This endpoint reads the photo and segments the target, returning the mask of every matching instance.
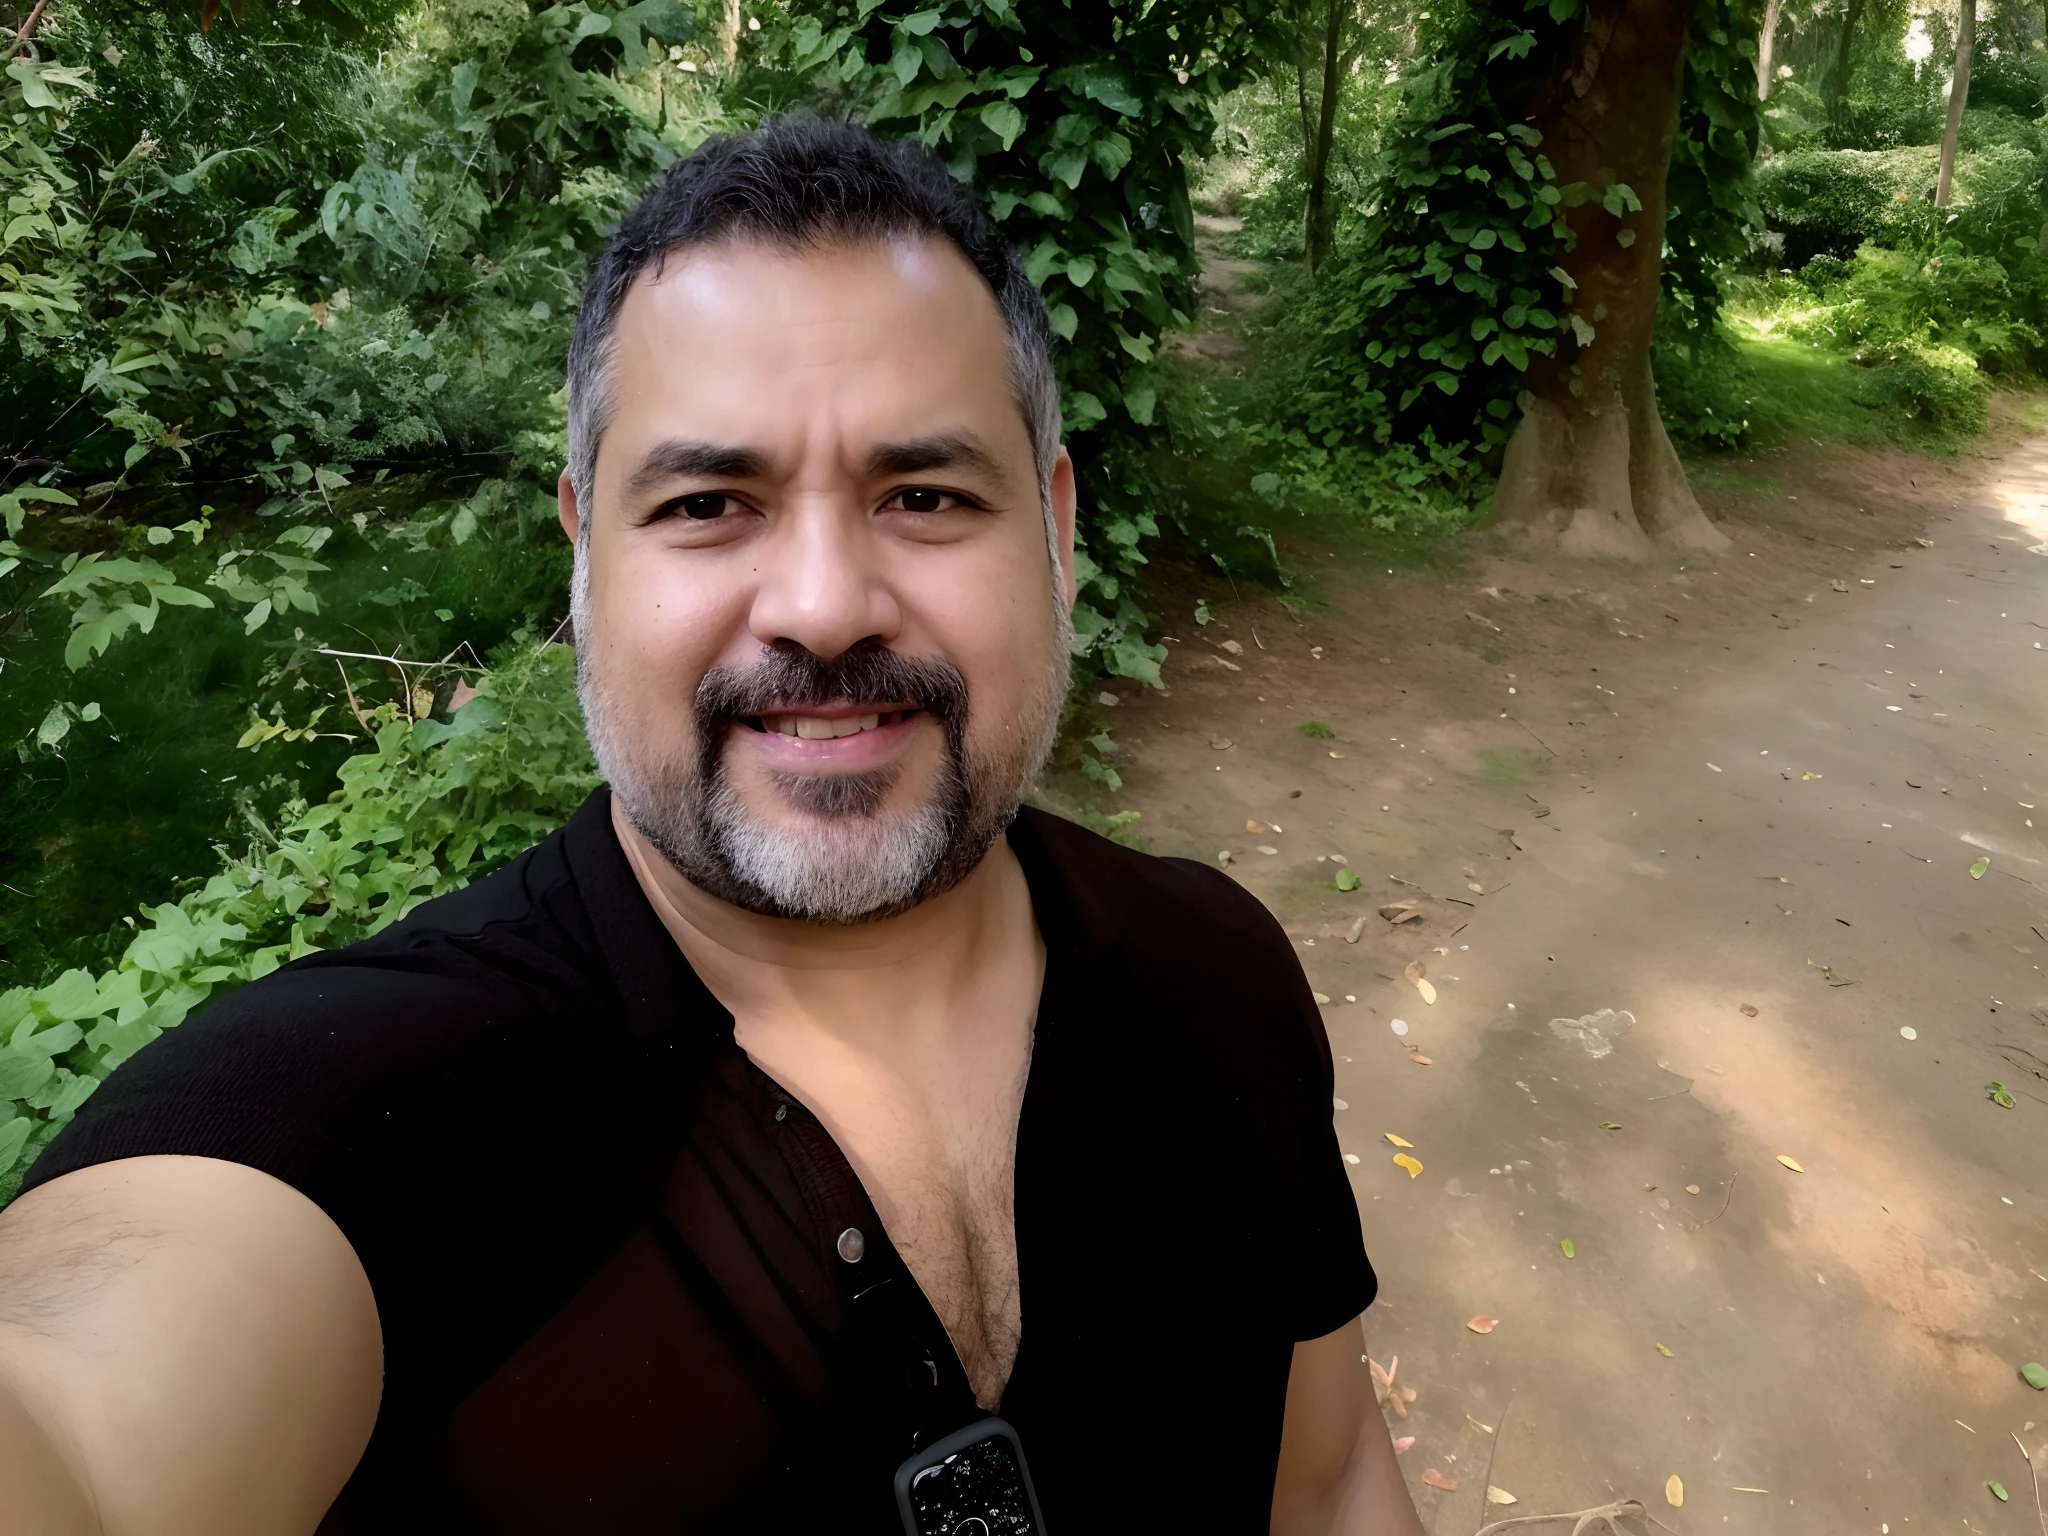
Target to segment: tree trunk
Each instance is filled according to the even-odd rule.
[[[1659,294],[1666,209],[1665,182],[1675,135],[1690,6],[1679,0],[1592,0],[1584,32],[1559,74],[1541,87],[1532,117],[1561,184],[1585,183],[1594,194],[1566,215],[1575,240],[1558,262],[1571,280],[1575,333],[1590,339],[1563,343],[1556,359],[1531,359],[1523,417],[1509,443],[1493,506],[1505,525],[1575,556],[1648,560],[1655,546],[1716,551],[1730,542],[1700,510],[1659,416],[1649,354]],[[1609,180],[1632,188],[1642,208],[1616,216],[1599,199]]]
[[[1308,179],[1305,228],[1305,254],[1309,269],[1313,272],[1328,252],[1334,222],[1328,206],[1329,169],[1342,67],[1342,28],[1345,8],[1351,0],[1327,0],[1323,47],[1322,86],[1313,138],[1308,147]]]
[[[1776,33],[1781,20],[1782,0],[1767,0],[1759,36],[1758,55],[1758,96],[1760,101],[1768,100],[1773,84],[1773,77]]]
[[[742,22],[741,9],[741,0],[725,0],[722,19],[718,34],[718,55],[722,71],[729,75],[736,67],[738,41]]]
[[[1976,0],[1961,0],[1961,10],[1952,80],[1945,127],[1940,152],[1938,180],[1935,201],[1937,208],[1950,205],[1961,118],[1967,101],[1974,42],[1976,11]]]
[[[1838,44],[1837,57],[1830,83],[1829,114],[1831,123],[1839,123],[1847,96],[1852,70],[1852,48],[1856,27],[1864,6],[1864,0],[1848,0]]]

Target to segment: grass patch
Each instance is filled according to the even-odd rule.
[[[1489,781],[1506,786],[1519,787],[1535,782],[1545,771],[1545,759],[1525,749],[1482,749],[1479,755],[1485,776]]]
[[[1315,739],[1334,739],[1335,733],[1331,727],[1319,720],[1309,720],[1301,724],[1298,728],[1303,735]]]

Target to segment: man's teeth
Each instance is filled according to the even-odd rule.
[[[877,728],[882,720],[879,712],[860,716],[831,719],[801,715],[767,716],[762,723],[772,732],[813,740],[837,739]]]

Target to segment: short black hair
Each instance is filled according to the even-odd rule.
[[[611,413],[606,377],[620,307],[635,278],[674,251],[731,239],[757,239],[788,250],[915,236],[943,239],[959,250],[990,287],[1009,336],[1012,385],[1031,440],[1042,500],[1047,506],[1061,423],[1051,332],[1041,296],[975,196],[915,142],[883,140],[858,123],[808,114],[768,120],[750,131],[715,136],[677,164],[631,209],[603,249],[580,303],[567,366],[569,474],[587,525],[598,447]]]

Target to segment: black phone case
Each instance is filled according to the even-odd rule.
[[[992,1438],[1005,1439],[1015,1458],[1032,1525],[1034,1536],[1046,1536],[1042,1515],[1017,1431],[1001,1418],[992,1416],[968,1424],[906,1460],[895,1473],[896,1498],[907,1536],[954,1536],[950,1533],[925,1533],[918,1526],[911,1495],[912,1480],[921,1472],[940,1464],[956,1453]]]

